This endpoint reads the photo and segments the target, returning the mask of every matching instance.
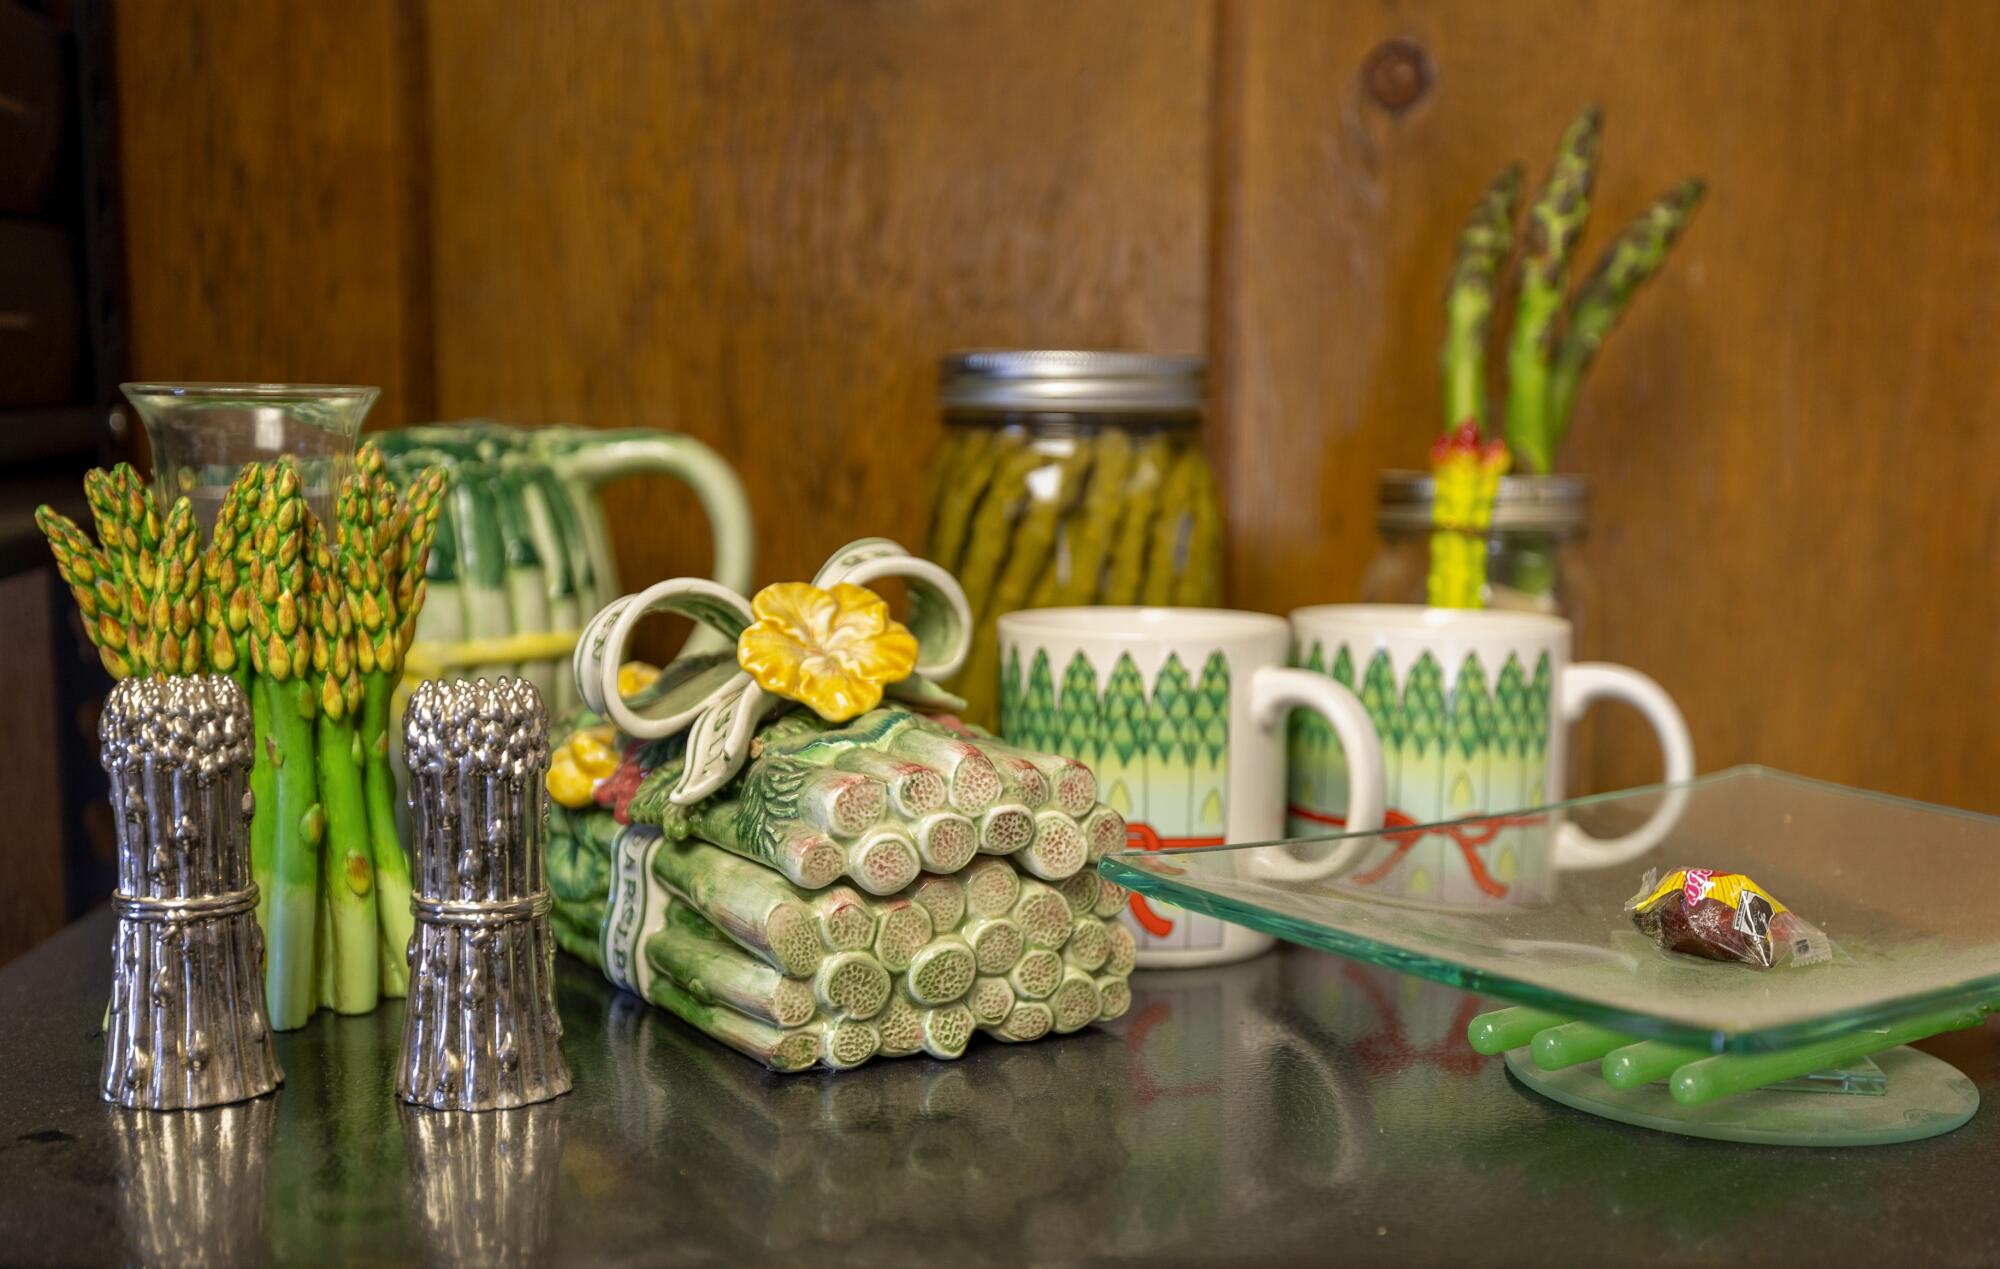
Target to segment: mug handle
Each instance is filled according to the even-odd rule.
[[[1386,802],[1384,762],[1376,732],[1365,707],[1351,691],[1328,676],[1304,670],[1266,666],[1255,671],[1251,680],[1251,708],[1254,725],[1267,732],[1278,732],[1292,708],[1315,710],[1331,724],[1346,755],[1348,778],[1348,833],[1372,832],[1382,826]],[[1308,882],[1322,879],[1348,867],[1365,843],[1351,840],[1337,844],[1325,857],[1301,860],[1281,846],[1259,851],[1250,857],[1251,870],[1264,879],[1282,882]]]
[[[1668,693],[1653,679],[1631,668],[1609,663],[1575,663],[1563,670],[1559,691],[1559,709],[1565,724],[1573,724],[1599,699],[1623,700],[1636,707],[1653,727],[1662,747],[1666,784],[1678,785],[1694,777],[1694,751],[1685,719]],[[1685,805],[1686,791],[1678,787],[1669,791],[1649,819],[1635,831],[1613,838],[1598,838],[1565,821],[1558,832],[1554,862],[1558,869],[1585,869],[1614,865],[1634,859],[1656,846],[1677,824]]]

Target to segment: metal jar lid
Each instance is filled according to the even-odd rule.
[[[1206,365],[1202,357],[1066,350],[983,350],[949,354],[940,363],[940,406],[946,412],[1116,413],[1199,416],[1206,401]]]
[[[1586,527],[1589,498],[1588,483],[1580,477],[1568,475],[1507,476],[1501,477],[1492,520],[1492,528],[1576,533]],[[1434,478],[1427,472],[1384,470],[1379,476],[1377,525],[1379,529],[1420,530],[1430,527],[1435,490]]]

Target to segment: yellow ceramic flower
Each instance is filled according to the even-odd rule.
[[[657,680],[661,672],[659,668],[643,661],[633,660],[621,665],[618,676],[619,690],[622,696],[629,698],[638,694]]]
[[[612,728],[607,725],[579,730],[552,754],[546,785],[553,800],[563,806],[574,809],[591,806],[597,783],[615,772],[620,762]]]
[[[915,668],[918,647],[910,631],[890,617],[886,602],[867,588],[840,582],[827,591],[806,583],[778,583],[762,589],[751,602],[757,620],[743,631],[738,641],[738,663],[766,692],[806,704],[828,721],[847,721],[875,707],[882,698],[884,685],[906,678]]]

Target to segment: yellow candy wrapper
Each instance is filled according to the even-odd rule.
[[[1639,891],[1624,905],[1639,931],[1668,951],[1719,961],[1735,961],[1765,970],[1781,964],[1808,965],[1831,959],[1833,948],[1827,936],[1743,874],[1684,867],[1660,877],[1656,869],[1646,873]]]

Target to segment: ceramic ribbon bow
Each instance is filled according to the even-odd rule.
[[[671,802],[684,806],[707,796],[734,776],[750,757],[751,737],[758,722],[782,701],[738,665],[736,652],[685,655],[666,668],[652,684],[628,699],[617,681],[634,630],[645,616],[659,611],[685,616],[735,641],[758,620],[751,601],[724,585],[703,579],[679,577],[607,604],[587,625],[572,660],[578,689],[585,704],[634,739],[655,739],[687,732],[687,756],[682,776],[670,794]],[[963,702],[934,683],[959,671],[971,643],[971,612],[959,583],[943,568],[882,537],[856,540],[835,553],[814,578],[812,586],[826,591],[842,585],[864,587],[880,578],[904,579],[910,593],[909,630],[918,644],[915,668],[908,676],[884,686],[887,694],[924,710],[943,711],[962,708]]]

